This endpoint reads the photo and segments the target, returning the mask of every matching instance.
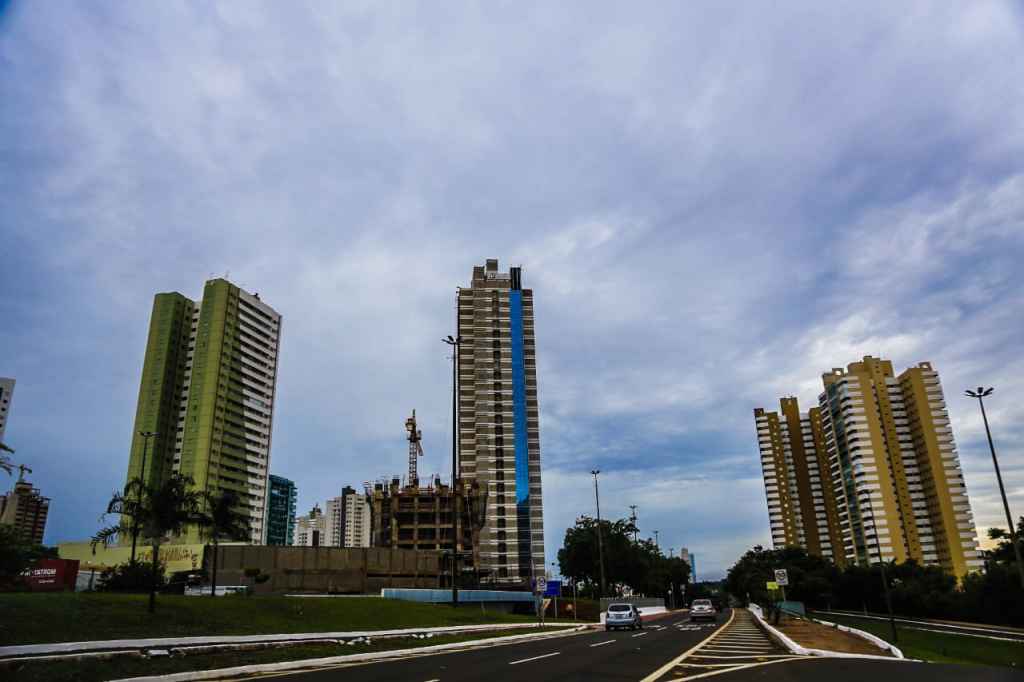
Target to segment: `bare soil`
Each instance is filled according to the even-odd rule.
[[[865,654],[883,656],[891,656],[890,651],[881,649],[870,642],[858,636],[834,628],[810,621],[785,616],[779,621],[778,629],[804,648],[820,649],[844,653]]]

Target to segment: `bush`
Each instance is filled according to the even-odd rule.
[[[120,565],[104,570],[100,577],[97,589],[101,591],[112,592],[127,592],[148,593],[153,583],[153,571],[150,563],[135,561]],[[157,589],[165,585],[165,568],[162,561],[157,570]]]

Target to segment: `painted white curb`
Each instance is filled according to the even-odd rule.
[[[901,650],[885,641],[870,634],[853,628],[838,627],[842,630],[863,638],[880,648],[891,652],[893,656],[848,653],[802,647],[790,638],[769,624],[763,617],[763,612],[759,606],[752,604],[748,609],[765,629],[771,637],[792,653],[797,655],[842,658],[891,660],[906,660]],[[821,621],[815,621],[830,626],[834,624]]]
[[[201,680],[215,680],[227,677],[234,677],[268,673],[301,671],[352,663],[365,662],[480,648],[514,643],[530,639],[543,639],[563,636],[583,631],[586,626],[576,626],[560,632],[536,633],[521,635],[514,635],[489,639],[380,652],[357,654],[266,664],[254,665],[203,671],[195,671],[161,675],[124,678],[110,682],[189,682]]]
[[[240,645],[258,643],[268,643],[365,638],[403,637],[419,634],[451,634],[537,627],[537,623],[511,623],[441,627],[360,631],[228,636],[207,636],[112,640],[8,646],[0,647],[0,659],[47,655],[72,654],[91,652],[110,652],[122,650],[136,650],[211,645]]]

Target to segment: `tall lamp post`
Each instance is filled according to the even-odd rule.
[[[452,486],[453,534],[452,559],[452,607],[458,607],[458,593],[457,576],[459,533],[459,512],[457,504],[457,493],[460,481],[460,475],[458,463],[458,407],[457,403],[458,385],[458,352],[461,336],[455,337],[448,335],[442,342],[451,346],[453,354],[452,420],[452,469],[453,473]]]
[[[141,466],[140,480],[145,487],[145,471],[149,440],[153,437],[160,434],[156,432],[147,431],[138,433],[144,440],[144,448]],[[136,557],[136,549],[138,533],[139,533],[138,519],[134,518],[132,526],[132,542],[130,558],[130,563],[134,564]],[[142,491],[141,485],[138,494],[138,500],[141,505]]]
[[[603,559],[603,546],[599,500],[598,479],[599,469],[595,469],[590,472],[594,478],[595,497],[597,518],[597,532],[599,560],[600,590],[599,599],[604,597],[606,590],[605,569]]]
[[[892,633],[893,643],[898,643],[898,637],[887,578],[884,559],[882,555],[877,523],[875,522],[874,513],[872,509],[871,517],[875,540],[876,547],[879,557],[884,594]]]
[[[982,415],[1000,492],[1009,529],[1011,543],[1013,547],[1021,584],[1024,588],[1024,563],[1022,563],[1021,552],[1016,532],[1016,528],[1010,511],[990,430],[984,405],[983,399],[993,393],[994,389],[979,386],[976,391],[969,390],[965,391],[966,395],[978,400]]]

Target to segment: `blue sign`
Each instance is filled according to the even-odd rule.
[[[556,597],[561,596],[561,590],[562,580],[548,580],[544,596],[547,597]]]

